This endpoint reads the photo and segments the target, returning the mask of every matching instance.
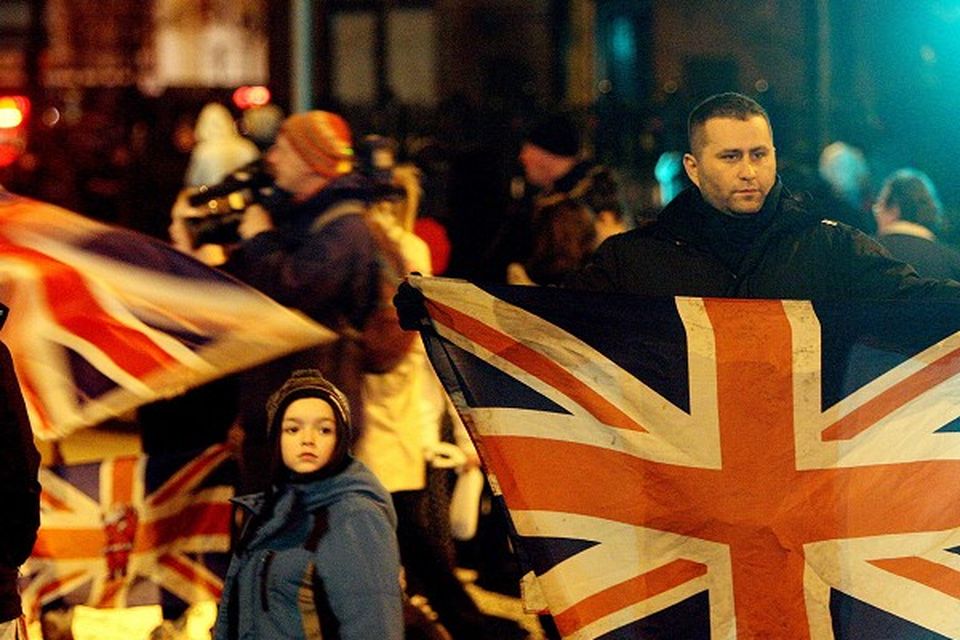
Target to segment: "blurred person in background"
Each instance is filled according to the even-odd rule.
[[[597,218],[590,208],[574,200],[567,199],[546,206],[538,210],[531,224],[532,246],[530,255],[524,263],[515,262],[508,265],[507,284],[534,285],[560,285],[567,277],[581,268],[598,245]]]
[[[192,150],[185,178],[185,186],[192,187],[217,184],[233,171],[256,160],[260,155],[260,151],[252,141],[240,135],[230,111],[223,104],[212,102],[205,105],[200,112],[194,129],[195,145]]]
[[[825,181],[833,198],[832,202],[825,200],[819,204],[832,207],[832,218],[855,227],[869,234],[875,230],[874,221],[870,213],[870,206],[872,202],[871,174],[868,162],[862,150],[843,141],[835,141],[822,149],[818,163],[818,175]]]
[[[369,179],[355,171],[352,131],[342,116],[325,110],[293,114],[285,119],[274,144],[264,156],[265,165],[281,197],[264,205],[256,202],[245,205],[236,232],[238,237],[225,246],[227,259],[222,268],[284,305],[298,310],[341,335],[333,342],[282,358],[241,374],[239,409],[243,440],[242,486],[251,489],[262,488],[269,450],[266,435],[265,400],[270,389],[276,388],[296,368],[318,368],[347,395],[355,412],[353,435],[362,433],[364,411],[362,395],[363,368],[361,347],[346,334],[363,326],[378,304],[380,270],[377,245],[363,217],[372,194]],[[175,209],[170,232],[176,246],[186,251],[194,251],[182,217]],[[203,215],[202,209],[189,215]]]
[[[938,240],[937,235],[941,230],[943,217],[941,204],[935,186],[926,174],[913,168],[904,168],[894,172],[885,179],[872,209],[877,225],[877,240],[896,258],[912,265],[921,276],[940,279],[951,279],[960,281],[960,253]]]
[[[184,181],[185,188],[180,192],[173,207],[173,219],[198,216],[196,212],[187,204],[186,199],[199,188],[218,185],[233,172],[249,165],[261,156],[260,149],[250,140],[240,135],[230,111],[221,103],[211,102],[203,107],[197,119],[193,132],[194,140]],[[212,243],[197,247],[180,246],[202,261],[213,266],[220,266],[226,259],[224,248]],[[179,228],[170,228],[171,235],[184,232]],[[178,246],[188,244],[175,237],[174,241]]]
[[[609,168],[584,157],[579,130],[569,115],[559,113],[546,116],[537,122],[526,134],[518,156],[527,182],[534,188],[533,205],[534,211],[563,200],[575,200],[591,208],[598,219],[598,235],[602,238],[625,229],[624,211],[617,178]],[[601,230],[606,226],[612,227],[608,233]]]
[[[625,213],[618,182],[612,171],[602,165],[583,157],[579,130],[569,115],[555,112],[540,119],[526,133],[518,156],[527,185],[534,190],[529,207],[510,218],[497,237],[491,260],[506,260],[505,272],[506,281],[523,282],[523,276],[515,265],[546,264],[550,245],[554,245],[556,255],[568,253],[571,248],[582,244],[581,214],[582,208],[565,206],[558,210],[549,208],[565,201],[571,201],[588,210],[593,220],[595,244],[632,226]],[[542,273],[550,282],[540,280],[528,271],[526,275],[535,284],[550,284],[557,279],[558,273]]]

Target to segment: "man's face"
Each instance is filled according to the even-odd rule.
[[[312,184],[316,179],[317,175],[296,151],[285,135],[281,134],[267,152],[265,158],[277,186],[293,194],[298,194],[305,190],[305,185]]]
[[[705,200],[716,209],[733,214],[753,214],[759,211],[776,180],[776,161],[771,130],[766,119],[758,115],[744,120],[727,117],[712,118],[706,121],[701,132],[699,148],[684,156],[684,166],[690,179],[699,189]]]
[[[890,187],[885,184],[872,207],[872,211],[879,230],[885,229],[886,227],[900,219],[901,215],[900,207],[896,205],[891,206],[889,202],[890,196]]]
[[[519,155],[519,161],[523,167],[526,179],[532,185],[542,188],[548,187],[560,176],[555,175],[556,170],[554,168],[557,156],[535,145],[528,143],[523,143]]]

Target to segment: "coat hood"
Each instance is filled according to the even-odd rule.
[[[257,541],[270,535],[286,521],[285,515],[297,511],[311,512],[339,501],[349,496],[361,497],[372,501],[387,513],[392,526],[396,528],[396,516],[390,495],[369,469],[362,463],[351,458],[349,463],[344,470],[337,474],[314,482],[299,484],[292,483],[283,485],[277,488],[275,496],[276,501],[271,519],[253,537],[249,544],[254,546]],[[251,514],[258,515],[265,508],[266,493],[257,493],[234,498],[230,500]]]
[[[233,118],[226,107],[218,103],[209,103],[204,106],[199,115],[195,126],[194,133],[197,143],[241,137],[237,129]]]

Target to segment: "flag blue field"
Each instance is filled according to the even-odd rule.
[[[960,638],[960,305],[954,303],[856,302],[817,303],[779,300],[650,299],[532,287],[481,287],[461,281],[413,277],[408,281],[424,295],[429,322],[423,332],[430,357],[478,447],[492,486],[509,510],[517,552],[534,576],[526,595],[532,607],[546,606],[564,638],[791,638]]]
[[[0,301],[11,309],[1,337],[10,348],[35,434],[46,441],[63,437],[78,428],[97,424],[157,399],[173,396],[209,381],[295,351],[334,339],[333,333],[223,273],[209,267],[159,241],[131,231],[111,227],[48,204],[0,191]]]

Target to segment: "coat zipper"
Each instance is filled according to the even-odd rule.
[[[270,565],[274,559],[275,553],[274,551],[268,551],[265,555],[261,562],[260,575],[260,594],[262,611],[267,612],[269,611],[268,595],[268,577]]]

